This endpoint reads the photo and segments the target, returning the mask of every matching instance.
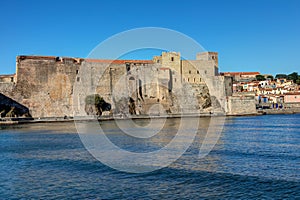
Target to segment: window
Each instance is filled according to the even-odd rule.
[[[201,78],[199,78],[200,83],[201,82]]]
[[[171,57],[171,61],[174,61],[174,57]]]
[[[187,80],[189,83],[189,78]]]
[[[196,82],[196,78],[194,78],[194,82]]]
[[[11,77],[11,82],[14,82],[14,77]]]
[[[77,82],[81,81],[80,80],[80,77],[77,77]]]
[[[174,78],[174,82],[176,82],[176,78]]]
[[[199,71],[197,69],[197,74],[199,74]]]
[[[130,74],[131,74],[130,71],[130,64],[126,64],[126,67],[127,75]]]
[[[61,57],[56,57],[55,60],[57,62],[63,62],[63,58]]]
[[[189,70],[189,74],[191,74],[191,70]]]
[[[78,74],[78,72],[80,71],[76,70],[76,74]]]

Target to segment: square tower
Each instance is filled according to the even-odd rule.
[[[165,68],[169,68],[177,73],[181,73],[181,60],[180,53],[174,52],[162,52],[161,61],[162,67]]]
[[[215,65],[218,69],[218,53],[216,52],[200,52],[202,53],[198,53],[196,56],[196,60],[201,60],[208,61],[212,60],[215,61]]]

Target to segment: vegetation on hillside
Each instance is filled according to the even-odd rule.
[[[296,72],[292,72],[294,73],[286,74],[276,74],[275,78],[271,75],[267,76],[267,79],[269,79],[273,81],[273,80],[278,79],[282,79],[293,80],[294,83],[299,84],[300,84],[300,74],[299,76],[297,72]],[[256,75],[256,80],[258,81],[262,81],[266,80],[265,76],[263,75]]]
[[[284,78],[284,79],[293,80],[294,83],[300,84],[300,77],[297,72],[293,72],[293,73],[286,75],[288,74],[278,74],[274,77],[277,79]]]

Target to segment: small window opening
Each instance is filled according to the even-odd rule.
[[[80,77],[77,77],[77,82],[81,81],[80,80]]]
[[[130,74],[130,64],[126,64],[126,67],[127,75]]]
[[[171,61],[174,61],[174,57],[171,57]]]
[[[63,62],[63,58],[61,57],[56,57],[55,60],[57,62]]]
[[[199,70],[197,70],[197,74],[199,74]]]
[[[191,74],[191,70],[189,70],[189,74]]]
[[[79,72],[79,70],[76,70],[76,74],[80,73]]]

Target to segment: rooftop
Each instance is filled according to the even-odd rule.
[[[65,57],[49,56],[43,56],[31,55],[29,56],[21,55],[16,58],[22,60],[28,59],[32,59],[41,60],[41,59],[48,60],[53,60],[57,61],[66,60],[73,60],[74,62],[78,62],[78,63],[83,61],[87,62],[98,63],[104,63],[119,64],[134,63],[147,64],[151,64],[154,62],[151,60],[121,60],[103,59],[94,59],[86,58],[88,59],[80,58]]]
[[[219,74],[224,75],[260,75],[260,73],[258,72],[222,72]]]

